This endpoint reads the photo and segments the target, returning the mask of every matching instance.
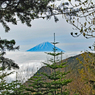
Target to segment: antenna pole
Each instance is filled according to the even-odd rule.
[[[55,42],[55,32],[54,34],[54,44]]]
[[[56,53],[55,46],[55,32],[54,35],[54,64],[55,62],[55,51]]]

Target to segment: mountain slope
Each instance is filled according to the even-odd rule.
[[[77,74],[78,70],[78,69],[82,68],[82,66],[76,58],[81,59],[79,60],[83,61],[83,59],[80,53],[79,55],[78,55],[71,57],[68,58],[61,61],[64,63],[66,62],[66,68],[63,69],[63,71],[69,71],[76,72]],[[36,76],[37,73],[45,72],[45,73],[50,74],[51,73],[51,69],[48,67],[44,66],[38,70],[36,74],[35,72],[34,76]],[[59,64],[60,64],[60,63],[59,62]]]
[[[83,56],[81,55],[85,55],[85,58],[89,58],[91,62],[91,60],[92,56],[90,59],[89,53],[82,53],[84,54],[75,55],[77,56],[70,57],[61,61],[64,62],[62,63],[66,62],[66,67],[62,69],[63,73],[65,71],[66,72],[70,71],[71,72],[67,74],[65,78],[69,79],[73,79],[74,80],[70,83],[71,84],[66,87],[67,88],[68,88],[70,92],[70,95],[74,95],[74,93],[81,93],[76,95],[93,95],[88,93],[92,92],[90,91],[94,92],[90,89],[92,89],[90,85],[89,83],[89,85],[84,83],[86,82],[84,81],[80,78],[80,74],[79,71],[83,69],[81,68],[86,68],[82,65],[83,64],[81,63],[86,64]],[[49,74],[53,71],[48,67],[44,66],[38,70],[37,73],[34,74],[34,76],[37,76],[37,74],[41,74],[43,72]],[[29,85],[29,84],[28,80],[24,85]],[[87,77],[87,78],[91,76],[89,75],[85,77]],[[81,73],[86,74],[84,72]],[[61,62],[57,63],[60,64],[60,63]],[[84,74],[83,77],[85,76]],[[47,79],[46,81],[48,81]]]

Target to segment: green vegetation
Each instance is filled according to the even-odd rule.
[[[45,79],[39,74],[38,75],[38,72],[36,76],[34,76],[28,80],[28,84],[26,84],[27,88],[26,86],[26,91],[28,95],[46,95],[44,93],[46,89],[45,88],[45,82],[44,84]]]
[[[67,85],[68,86],[63,86],[63,92],[65,88],[66,89],[69,91],[69,95],[86,95],[84,94],[90,95],[94,95],[94,91],[95,91],[93,88],[94,88],[95,81],[94,83],[95,79],[94,75],[95,73],[93,72],[94,70],[94,68],[90,69],[88,69],[92,67],[90,66],[94,66],[93,64],[95,61],[93,60],[95,60],[93,56],[93,53],[90,53],[86,52],[72,57],[70,57],[64,60],[61,60],[63,61],[61,62],[66,64],[63,64],[67,66],[64,68],[59,69],[61,73],[62,72],[67,72],[69,69],[70,73],[66,74],[64,78],[62,79],[66,78],[64,79],[72,79],[72,82]],[[48,84],[50,81],[52,79],[53,80],[54,77],[49,76],[53,74],[53,69],[48,66],[45,66],[40,69],[38,71],[34,76],[37,76],[38,73],[42,78],[46,78],[43,80],[47,80],[46,81],[48,86],[50,84]],[[27,86],[29,84],[28,80],[25,84]],[[44,72],[45,76],[44,76],[40,73]],[[58,61],[56,66],[59,65]],[[90,82],[93,82],[93,84],[90,84]],[[93,94],[88,94],[92,92],[93,92]],[[47,78],[49,77],[52,78],[50,79]],[[58,89],[59,91],[60,93],[60,89]],[[53,65],[51,66],[50,64],[51,67],[55,65]],[[90,71],[87,71],[88,70]]]
[[[5,79],[6,77],[13,73],[13,72],[8,73],[4,71],[6,70],[10,70],[11,68],[15,69],[19,69],[19,66],[12,60],[4,57],[4,56],[6,52],[6,50],[10,50],[8,51],[13,50],[19,49],[18,45],[17,47],[13,46],[15,45],[15,41],[13,40],[10,41],[6,40],[1,40],[0,38],[0,65],[1,63],[0,68],[0,94],[3,95],[10,95],[10,92],[14,90],[12,88],[14,87],[13,83],[7,83]]]

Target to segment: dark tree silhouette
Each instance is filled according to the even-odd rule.
[[[6,32],[8,32],[10,29],[8,25],[7,26],[7,22],[11,22],[13,24],[17,25],[17,22],[20,21],[23,23],[27,23],[25,24],[30,27],[31,25],[31,21],[35,19],[41,18],[45,19],[44,18],[50,19],[52,15],[53,16],[56,23],[59,20],[57,16],[57,15],[61,15],[65,18],[67,22],[74,26],[74,29],[79,31],[77,32],[79,33],[74,32],[76,33],[71,32],[71,34],[73,37],[77,37],[81,35],[81,34],[86,38],[95,37],[95,27],[94,29],[95,21],[95,14],[94,10],[95,8],[95,4],[94,0],[67,0],[67,2],[62,1],[58,0],[56,1],[60,3],[59,4],[58,6],[55,2],[55,0],[0,0],[0,22],[4,27]]]

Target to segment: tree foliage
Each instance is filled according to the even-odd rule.
[[[57,53],[57,48],[56,50],[55,44],[57,44],[55,41],[55,33],[54,36],[54,40],[53,45],[54,43],[53,53],[46,53],[48,54],[52,56],[54,56],[52,57],[54,58],[49,61],[53,64],[45,63],[44,61],[44,64],[52,70],[51,74],[48,74],[43,72],[42,74],[46,77],[48,78],[49,82],[46,82],[46,89],[47,87],[45,94],[50,95],[69,95],[68,91],[64,91],[66,90],[62,88],[67,85],[67,84],[71,82],[71,80],[69,79],[65,79],[65,77],[68,73],[69,72],[65,72],[61,71],[63,67],[64,68],[67,66],[65,65],[66,63],[61,62],[62,59],[59,61],[59,59],[55,57],[58,57],[58,55],[61,55],[62,58],[62,52],[61,53]]]
[[[7,23],[7,22],[11,22],[13,24],[17,25],[17,22],[20,21],[23,23],[27,23],[25,24],[30,27],[31,25],[31,21],[38,18],[45,18],[50,19],[52,15],[54,18],[56,23],[59,20],[57,16],[57,15],[61,15],[65,18],[67,22],[74,26],[74,29],[79,31],[78,33],[74,32],[76,33],[71,32],[71,35],[75,37],[77,37],[82,34],[85,38],[95,37],[95,27],[94,29],[95,21],[95,16],[94,18],[95,12],[94,13],[95,5],[95,1],[93,0],[67,0],[67,2],[59,0],[4,0],[0,0],[0,22],[4,27],[6,32],[8,32],[10,29]],[[56,1],[59,3],[59,4],[56,4]]]
[[[95,54],[94,53],[86,52],[82,54],[81,55],[83,59],[84,60],[82,60],[78,58],[77,59],[79,62],[83,67],[79,69],[78,68],[79,73],[78,76],[74,77],[74,81],[72,81],[71,88],[69,89],[72,89],[73,93],[78,93],[78,95],[85,95],[83,94],[90,95],[94,95],[95,93]]]
[[[6,54],[6,50],[10,51],[13,50],[19,49],[19,47],[17,46],[13,46],[15,45],[15,41],[13,40],[7,41],[9,40],[4,39],[6,40],[1,40],[0,38],[0,63],[1,67],[0,68],[4,69],[3,70],[7,68],[10,69],[12,68],[10,67],[15,68],[19,68],[19,66],[12,60],[8,58],[5,58],[4,55]]]
[[[45,12],[46,11],[46,7],[50,0],[5,0],[0,0],[0,24],[1,22],[4,27],[6,32],[8,32],[10,29],[7,24],[7,22],[11,22],[13,24],[17,25],[17,21],[21,20],[20,21],[23,23],[26,23],[27,26],[31,26],[30,21],[31,23],[31,19],[39,18],[39,14],[42,12]],[[53,0],[51,0],[51,1],[55,1]],[[19,18],[19,20],[17,19]]]
[[[10,83],[7,79],[6,81],[6,77],[12,74],[13,73],[15,72],[9,72],[11,73],[5,72],[3,69],[3,73],[1,70],[0,73],[0,95],[27,95],[23,92],[24,90],[24,86],[20,81],[16,79],[15,81],[10,81]]]
[[[45,88],[45,79],[40,75],[42,74],[36,73],[38,74],[32,77],[28,80],[28,84],[24,84],[28,87],[26,87],[26,91],[28,95],[46,95],[44,93],[46,89]]]
[[[83,59],[84,57],[84,64],[82,61],[81,64],[85,67],[83,69],[79,70],[80,76],[81,74],[81,79],[85,84],[83,85],[86,85],[90,88],[88,89],[87,87],[86,90],[87,88],[89,92],[89,95],[94,95],[95,93],[95,71],[94,73],[95,69],[95,54],[94,53],[86,52],[83,54],[82,55]]]
[[[13,50],[19,49],[19,47],[17,46],[13,46],[15,45],[15,41],[13,40],[7,41],[9,40],[4,39],[6,40],[1,40],[0,38],[0,95],[10,95],[11,91],[13,91],[13,89],[12,89],[14,86],[14,84],[11,84],[14,82],[10,83],[9,84],[6,80],[6,77],[13,73],[13,72],[8,73],[6,70],[10,70],[11,68],[15,69],[19,69],[18,63],[17,65],[13,60],[12,60],[8,58],[5,58],[4,55],[6,54],[6,50],[10,51]]]

